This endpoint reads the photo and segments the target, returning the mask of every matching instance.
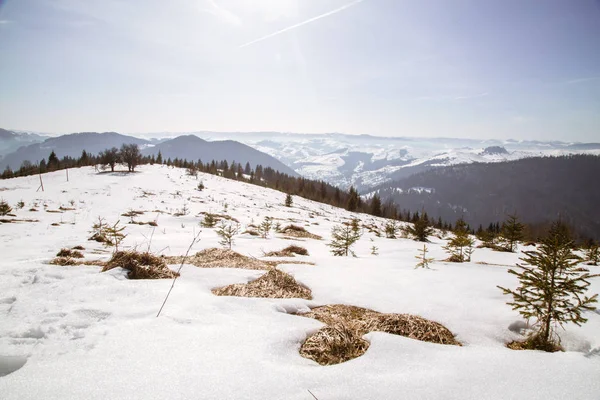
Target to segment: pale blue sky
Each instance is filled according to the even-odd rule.
[[[156,132],[167,131],[254,131],[337,132],[394,136],[427,136],[600,141],[600,0],[360,0],[84,0],[0,0],[0,127],[58,133],[82,131]]]

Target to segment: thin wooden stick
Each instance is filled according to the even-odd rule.
[[[178,270],[177,269],[177,274],[173,279],[172,284],[159,310],[156,316],[157,317],[159,317],[165,305],[174,286],[176,281],[192,247],[199,239],[201,233],[201,229],[196,236],[195,236],[190,245],[185,255],[182,260],[181,264]]]

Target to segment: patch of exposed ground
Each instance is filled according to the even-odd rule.
[[[364,354],[369,345],[363,343],[361,338],[365,334],[372,331],[379,331],[399,335],[417,340],[440,344],[461,345],[450,331],[441,324],[418,316],[407,314],[386,314],[360,307],[338,304],[313,308],[310,312],[297,315],[316,319],[328,325],[308,338],[301,347],[300,352],[302,356],[313,360],[322,365],[328,365],[340,363],[357,357]]]
[[[292,276],[277,269],[272,269],[259,278],[246,284],[234,284],[212,290],[213,294],[220,296],[231,296],[261,298],[301,298],[311,300],[312,296],[311,290],[297,282]]]

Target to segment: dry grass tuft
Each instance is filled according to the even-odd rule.
[[[63,248],[55,255],[58,257],[77,258],[84,258],[84,256],[81,252],[77,250],[73,250],[65,248]]]
[[[185,262],[202,268],[236,268],[256,270],[267,270],[271,267],[268,263],[249,257],[243,255],[229,249],[214,248],[211,248],[200,251],[193,256],[186,258]],[[179,256],[163,257],[168,264],[179,264],[183,261],[183,257]]]
[[[85,250],[85,248],[83,246],[79,245],[75,246],[71,249],[74,250]]]
[[[323,365],[336,364],[360,356],[366,349],[359,354],[351,344],[368,332],[377,331],[404,336],[409,338],[433,343],[451,345],[461,345],[450,331],[442,325],[436,322],[428,320],[418,316],[406,314],[386,314],[359,307],[339,304],[313,308],[310,312],[299,315],[316,319],[328,325],[312,336],[302,345],[300,355],[312,359]],[[337,331],[342,331],[341,327],[346,330],[351,330],[353,335],[348,334],[335,336],[339,342],[344,338],[348,354],[341,356],[338,352],[344,347],[333,347],[331,327],[336,327]],[[333,351],[333,354],[319,354],[318,351],[326,352]],[[309,351],[305,350],[307,343]]]
[[[120,251],[115,253],[112,257],[106,264],[102,270],[104,272],[119,267],[123,268],[129,271],[128,276],[129,279],[170,279],[180,275],[177,272],[171,271],[167,266],[163,258],[154,255],[147,252],[142,253],[134,251]]]
[[[213,294],[220,296],[228,296],[270,298],[301,298],[311,300],[312,296],[310,289],[298,284],[296,280],[290,275],[276,269],[272,269],[259,278],[246,284],[234,284],[212,290]]]
[[[300,355],[306,358],[311,359],[322,365],[329,365],[338,364],[358,357],[364,354],[369,347],[369,343],[357,334],[356,330],[349,326],[340,324],[323,328],[312,335],[303,343],[300,349]]]
[[[309,232],[303,227],[291,224],[285,227],[280,230],[280,234],[281,233],[288,236],[302,238],[309,238],[318,240],[322,240],[322,237]]]
[[[105,243],[109,245],[112,245],[112,242],[108,237],[101,233],[96,233],[87,240],[95,241],[101,243]]]
[[[70,257],[57,257],[53,259],[49,262],[49,263],[53,265],[68,266],[77,265],[82,263],[81,261]]]
[[[298,255],[303,255],[308,256],[309,254],[306,248],[299,246],[295,245],[291,245],[281,250],[269,252],[270,253],[265,253],[264,257],[293,257],[297,254]]]
[[[560,345],[553,343],[544,343],[538,336],[534,335],[529,337],[524,341],[512,341],[505,346],[513,350],[540,350],[548,352],[554,352],[563,351],[563,349]]]

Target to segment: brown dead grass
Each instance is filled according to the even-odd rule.
[[[368,332],[377,331],[404,336],[409,338],[438,344],[461,345],[450,331],[441,324],[411,314],[384,314],[369,309],[353,306],[337,304],[313,308],[310,312],[297,315],[316,319],[328,325],[307,339],[300,349],[300,355],[312,359],[322,365],[330,365],[345,361],[362,355],[366,349],[361,353],[355,349],[362,348],[356,345],[358,339]],[[341,343],[345,343],[348,353],[340,356]],[[332,327],[341,332],[345,330],[351,330],[352,334],[333,333]]]
[[[259,278],[251,282],[244,284],[234,284],[219,288],[212,289],[213,294],[220,296],[231,296],[259,298],[300,298],[312,300],[311,290],[301,285],[290,275],[276,269],[272,269]]]
[[[280,234],[281,233],[290,237],[299,238],[307,238],[319,240],[323,240],[321,236],[308,232],[305,228],[297,225],[288,225],[280,230]]]
[[[214,248],[210,248],[201,251],[192,256],[185,257],[185,262],[201,268],[237,268],[255,270],[268,270],[271,266],[269,263],[253,258],[245,256],[229,249]],[[169,257],[164,257],[165,262],[169,264],[179,264],[184,260],[184,256],[171,256]]]
[[[355,329],[346,325],[340,324],[337,325],[324,327],[308,338],[303,344],[300,349],[300,355],[306,358],[311,359],[317,362],[321,365],[332,365],[341,363],[358,357],[364,354],[369,346],[369,342],[363,339],[357,334]]]
[[[119,267],[123,268],[129,271],[128,276],[129,279],[169,279],[180,275],[177,272],[171,271],[167,266],[163,258],[159,257],[147,252],[142,253],[134,251],[121,251],[114,253],[111,259],[107,262],[101,272],[104,272]]]
[[[62,248],[56,255],[57,257],[61,257],[80,258],[84,258],[84,256],[81,252],[77,250],[73,250],[65,248]]]
[[[294,245],[290,245],[283,249],[278,251],[272,251],[264,254],[265,257],[293,257],[297,254],[298,255],[303,255],[308,256],[309,254],[306,248],[300,246]]]
[[[55,257],[48,263],[53,265],[68,266],[77,265],[81,263],[81,260],[79,260],[69,257]]]

